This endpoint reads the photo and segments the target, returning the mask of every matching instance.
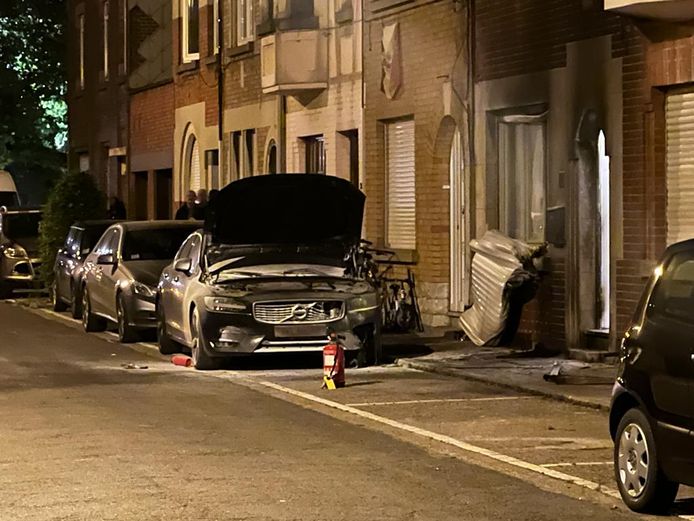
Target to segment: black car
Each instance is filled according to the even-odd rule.
[[[163,270],[157,292],[158,334],[161,352],[168,354],[178,350],[181,344],[191,350],[195,368],[212,369],[224,358],[266,353],[290,353],[320,351],[325,345],[329,328],[344,337],[345,350],[365,364],[376,363],[380,357],[380,295],[370,281],[350,274],[346,268],[346,256],[360,241],[365,196],[349,182],[335,177],[306,174],[285,174],[249,178],[232,183],[222,190],[208,209],[205,229],[192,234],[181,247],[172,263]]]
[[[680,484],[694,486],[694,239],[671,246],[667,250],[661,263],[650,278],[632,323],[622,341],[619,373],[614,387],[610,417],[610,432],[615,443],[614,454],[615,473],[619,490],[627,506],[636,511],[657,513],[666,510],[675,500]]]
[[[57,253],[54,268],[54,280],[51,294],[54,311],[65,311],[69,306],[73,318],[81,319],[82,305],[82,297],[81,292],[84,261],[106,229],[115,223],[111,220],[97,220],[91,221],[78,222],[71,226],[63,246]]]

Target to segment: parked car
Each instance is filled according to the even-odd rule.
[[[694,239],[668,247],[661,263],[650,278],[632,323],[622,341],[619,373],[614,387],[610,417],[610,430],[614,443],[614,465],[618,488],[624,501],[633,511],[658,513],[666,510],[674,502],[680,484],[694,486],[694,310]]]
[[[21,206],[15,183],[10,173],[0,169],[0,207],[4,206],[8,208],[17,207]]]
[[[156,327],[155,302],[156,286],[163,267],[171,261],[182,243],[201,223],[193,221],[140,221],[114,224],[106,230],[92,251],[85,259],[82,289],[82,322],[86,332],[105,330],[108,321],[116,323],[120,342],[136,341],[144,329]]]
[[[346,349],[352,354],[359,354],[363,363],[374,363],[381,357],[379,293],[369,281],[346,276],[345,254],[360,241],[365,196],[349,182],[336,177],[302,174],[251,177],[234,182],[222,190],[209,208],[205,228],[191,235],[178,252],[173,262],[163,270],[158,287],[158,334],[161,353],[172,353],[180,349],[179,343],[190,349],[195,367],[199,369],[214,369],[223,358],[260,353],[319,351],[326,343],[328,327],[343,336]]]
[[[70,307],[72,317],[80,320],[82,308],[82,296],[81,292],[84,269],[84,261],[104,232],[109,227],[115,223],[111,220],[90,221],[78,222],[71,226],[63,246],[57,253],[54,268],[54,280],[51,294],[54,311],[64,311]]]
[[[27,289],[33,286],[40,263],[38,256],[38,243],[39,227],[42,217],[42,212],[37,209],[8,209],[4,207],[0,210],[0,298],[7,298],[17,289]]]

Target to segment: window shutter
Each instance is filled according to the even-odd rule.
[[[667,240],[669,244],[694,237],[694,92],[668,96],[666,103],[666,128],[667,134],[666,145],[667,167]]]
[[[197,192],[201,187],[201,175],[200,164],[199,145],[197,139],[194,142],[191,153],[190,164],[190,189]]]
[[[415,179],[415,127],[414,120],[404,120],[387,124],[386,130],[388,191],[387,196],[387,244],[390,248],[416,250],[416,202]]]

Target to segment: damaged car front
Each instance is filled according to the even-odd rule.
[[[249,354],[319,351],[324,347],[329,329],[341,335],[347,353],[364,365],[377,363],[381,359],[379,293],[371,282],[348,274],[345,258],[359,244],[365,196],[349,182],[333,177],[303,174],[287,174],[252,178],[235,182],[223,189],[209,210],[205,228],[182,247],[173,264],[165,269],[159,284],[160,349],[167,353],[175,351],[174,341],[190,348],[195,366],[201,369],[215,368],[223,358]]]

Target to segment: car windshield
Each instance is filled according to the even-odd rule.
[[[0,191],[0,206],[12,207],[19,206],[18,198],[16,192]]]
[[[16,241],[22,239],[38,237],[39,231],[39,225],[42,218],[42,213],[23,213],[13,214],[5,214],[2,218],[2,226],[3,234],[9,238]]]
[[[166,228],[128,231],[125,236],[123,247],[122,257],[124,261],[151,260],[164,260],[173,259],[184,240],[195,230],[190,227],[182,227],[180,228]]]

